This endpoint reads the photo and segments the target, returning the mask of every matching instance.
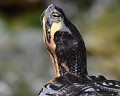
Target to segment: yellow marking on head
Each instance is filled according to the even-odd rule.
[[[54,41],[54,36],[56,32],[62,28],[62,22],[58,22],[60,23],[54,23],[52,24],[50,34],[51,34],[50,45],[49,47],[52,52],[52,53],[54,56],[55,57],[51,59],[55,59],[51,61],[55,61],[54,68],[56,76],[60,77],[58,76],[60,76],[58,62],[57,57],[55,52],[56,46],[56,45]]]
[[[54,39],[54,35],[56,32],[62,28],[62,22],[58,22],[60,23],[53,23],[51,27],[51,37],[53,37],[51,40]]]
[[[45,25],[46,21],[46,16],[44,16],[43,19],[43,38],[45,43],[46,33],[46,29]]]
[[[56,12],[55,11],[52,15],[54,16],[52,17],[56,19],[60,17],[60,14]]]
[[[45,26],[46,20],[47,20],[46,16],[43,17],[43,38],[44,38],[44,41],[46,44],[47,47],[49,47],[49,48],[51,52],[54,55],[54,58],[50,55],[51,58],[53,63],[54,63],[54,70],[55,70],[55,73],[58,78],[60,76],[60,73],[59,72],[58,60],[57,60],[57,56],[56,56],[55,49],[56,49],[56,45],[54,41],[54,35],[56,33],[56,31],[58,31],[59,29],[61,29],[62,26],[62,22],[58,22],[58,23],[53,23],[50,29],[47,30],[50,32],[50,35],[51,35],[50,43],[49,44],[47,40],[45,40],[45,39],[48,39],[46,37],[47,34],[46,34],[46,26]],[[45,41],[46,41],[46,42]]]

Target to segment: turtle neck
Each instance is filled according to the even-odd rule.
[[[43,24],[42,23],[43,27],[44,40],[47,48],[49,52],[52,59],[55,71],[56,76],[58,77],[68,73],[74,75],[78,77],[82,77],[83,78],[87,76],[88,75],[87,70],[87,66],[86,61],[87,63],[86,56],[86,50],[84,42],[81,36],[79,31],[77,29],[66,17],[63,11],[59,8],[52,4],[44,11],[42,18],[41,17]]]

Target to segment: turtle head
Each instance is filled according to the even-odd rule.
[[[76,76],[80,77],[84,77],[87,75],[86,64],[86,50],[84,42],[79,32],[75,26],[67,19],[64,13],[61,8],[57,7],[53,4],[52,4],[48,6],[48,7],[43,13],[41,17],[42,24],[43,28],[43,35],[44,41],[52,59],[54,66],[56,76],[58,77],[67,73],[73,74]]]
[[[65,17],[64,13],[61,8],[57,7],[53,4],[49,5],[47,9],[43,12],[41,18],[43,28],[43,32],[44,40],[46,37],[46,42],[50,43],[51,40],[54,40],[50,38],[53,36],[54,38],[54,34],[61,29],[62,29],[63,22]]]
[[[43,13],[41,17],[42,24],[44,20],[45,23],[46,21],[46,25],[50,27],[49,28],[51,27],[53,23],[58,23],[64,20],[65,16],[65,15],[61,8],[57,7],[53,4],[49,5],[48,7]]]

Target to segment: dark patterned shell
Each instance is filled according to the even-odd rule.
[[[102,80],[93,76],[88,77],[85,79],[81,79],[69,74],[66,74],[66,75],[56,78],[49,83],[45,85],[42,89],[39,94],[39,96],[120,96],[120,83],[119,81],[109,80],[104,80],[104,79]]]

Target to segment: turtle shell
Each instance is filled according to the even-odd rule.
[[[84,78],[79,78],[71,74],[65,74],[64,76],[58,77],[54,79],[43,87],[39,94],[39,96],[120,96],[120,82],[118,81],[101,79],[100,77],[100,79],[94,76],[89,76],[83,79]]]

